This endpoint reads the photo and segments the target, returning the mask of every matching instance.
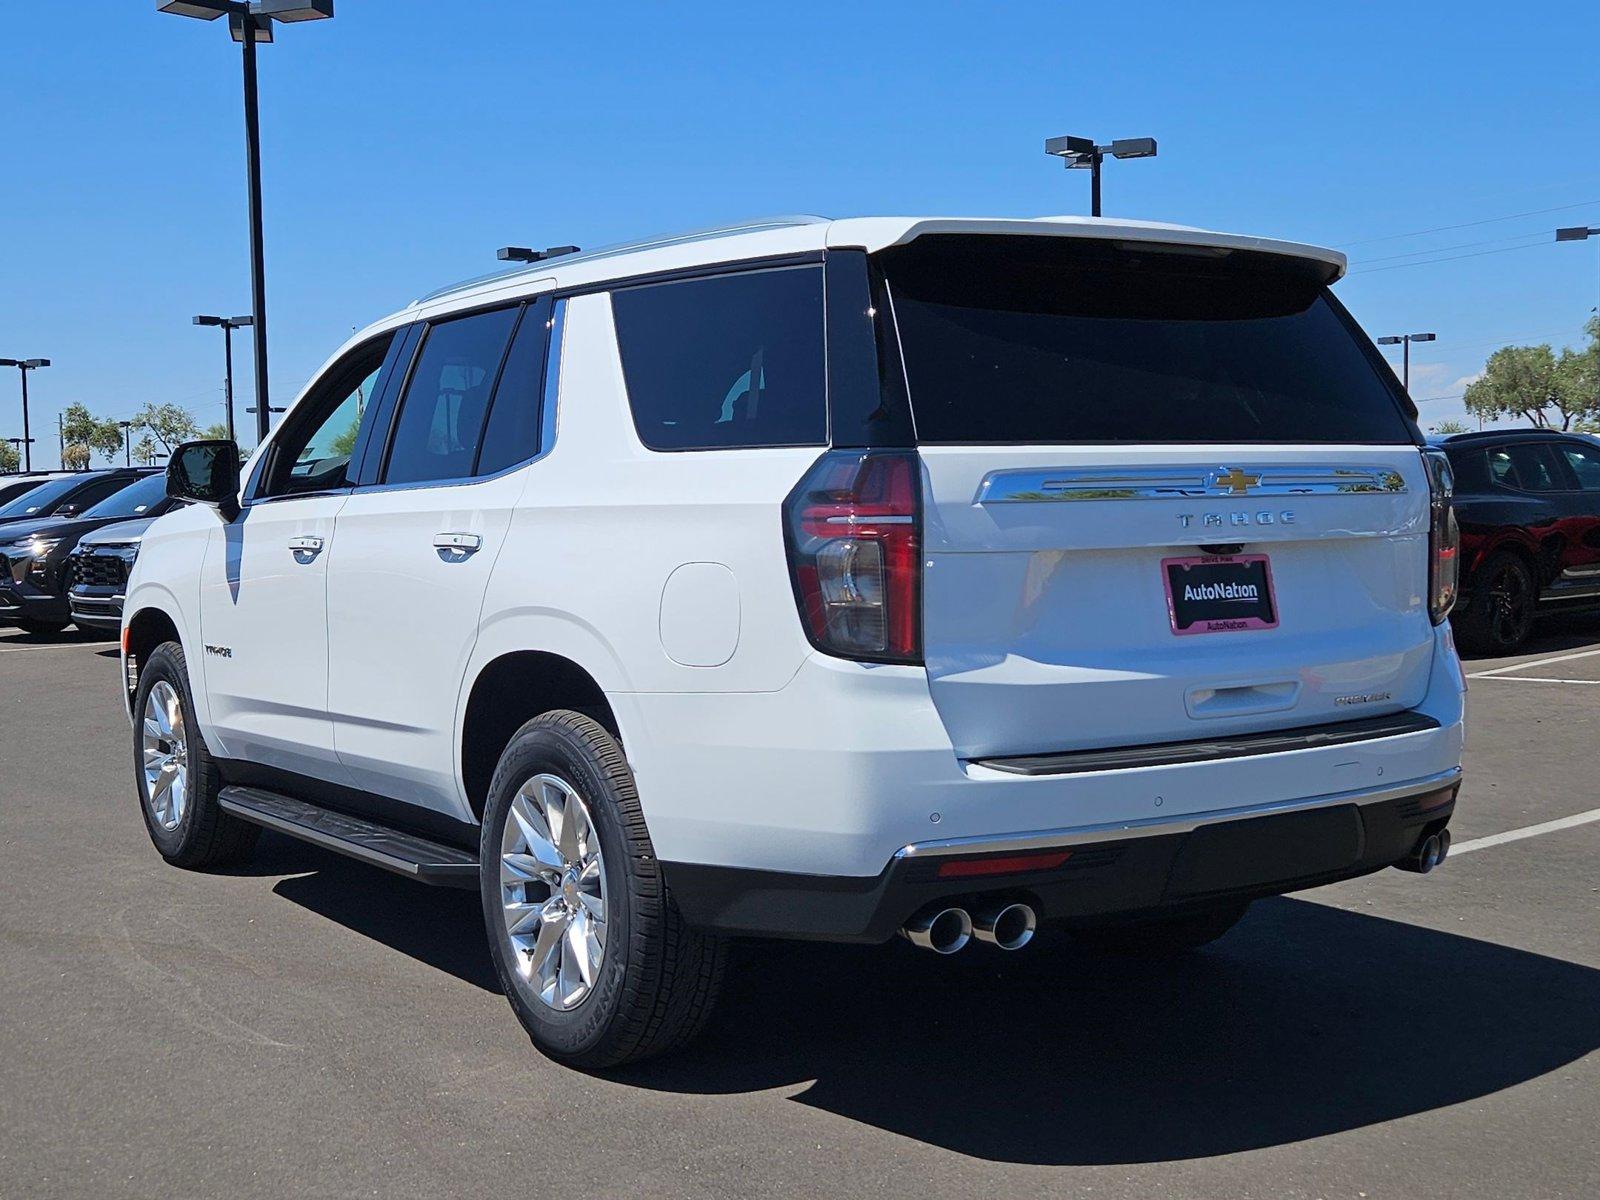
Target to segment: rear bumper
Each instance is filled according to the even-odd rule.
[[[876,877],[839,877],[671,862],[662,863],[675,903],[691,925],[728,934],[854,942],[885,942],[916,911],[931,904],[1003,897],[1028,900],[1044,920],[1087,923],[1289,892],[1367,874],[1402,860],[1424,835],[1449,824],[1462,775],[1458,766],[1405,784],[1261,805],[1193,813],[1181,817],[914,843],[901,848]],[[1029,856],[1052,859],[1066,856],[1046,869],[1029,869],[1013,860]],[[961,875],[944,873],[959,863]]]

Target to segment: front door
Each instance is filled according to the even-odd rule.
[[[339,513],[350,496],[349,466],[390,340],[386,335],[357,349],[330,368],[275,435],[238,518],[210,532],[200,584],[200,626],[213,727],[225,756],[339,783],[347,782],[335,754],[328,710],[327,573]]]

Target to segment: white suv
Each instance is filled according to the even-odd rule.
[[[1116,220],[792,219],[570,254],[431,295],[358,334],[331,358],[242,472],[230,443],[191,443],[174,456],[168,486],[197,503],[151,527],[129,584],[122,639],[140,796],[153,842],[171,863],[203,868],[246,853],[263,825],[432,883],[480,888],[498,974],[536,1045],[560,1061],[593,1068],[664,1051],[694,1035],[713,1004],[732,935],[882,942],[897,933],[946,954],[974,939],[1014,950],[1045,920],[1099,946],[1156,950],[1201,945],[1232,927],[1252,899],[1399,865],[1425,871],[1443,856],[1460,773],[1464,681],[1448,632],[1456,547],[1446,462],[1423,447],[1412,405],[1328,287],[1344,268],[1340,254],[1297,244]]]

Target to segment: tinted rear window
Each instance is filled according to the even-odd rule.
[[[822,267],[805,267],[756,271],[631,288],[614,292],[612,300],[621,358],[636,429],[643,444],[658,451],[823,444],[827,437]]]
[[[1398,444],[1414,440],[1396,394],[1331,301],[1319,279],[1299,264],[1265,255],[1237,253],[1219,257],[1120,249],[1115,244],[1063,238],[947,237],[924,238],[880,256],[890,285],[918,439],[929,443],[1297,442]]]

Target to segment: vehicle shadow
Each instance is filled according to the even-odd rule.
[[[497,994],[501,992],[485,938],[479,894],[474,890],[430,887],[269,831],[264,831],[250,862],[232,872],[254,876],[285,875],[272,888],[276,895],[465,982]]]
[[[1517,658],[1545,654],[1554,654],[1600,647],[1600,615],[1591,612],[1541,616],[1526,641],[1510,656],[1502,655],[1497,652],[1469,652],[1458,648],[1464,661],[1470,663],[1503,657]]]
[[[733,1094],[813,1081],[796,1102],[980,1159],[1039,1165],[1127,1164],[1207,1157],[1301,1141],[1483,1097],[1557,1069],[1600,1047],[1600,970],[1465,937],[1287,898],[1260,902],[1237,931],[1208,950],[1157,963],[1091,956],[1045,931],[1036,949],[1008,956],[978,946],[947,962],[907,946],[844,948],[799,945],[748,948],[709,1033],[683,1055],[614,1074],[617,1081],[666,1092]]]
[[[612,1082],[673,1094],[737,1094],[810,1083],[794,1100],[861,1123],[981,1159],[1039,1165],[1127,1164],[1206,1157],[1301,1141],[1484,1097],[1558,1069],[1600,1047],[1600,970],[1472,938],[1290,898],[1260,901],[1237,930],[1208,950],[1159,962],[1093,956],[1047,928],[1030,949],[1010,956],[983,946],[943,959],[901,942],[871,948],[791,943],[740,943],[720,1009],[700,1041],[676,1056],[609,1073]],[[477,987],[498,992],[475,893],[424,887],[285,839],[265,838],[252,873],[310,872],[279,880],[275,894]]]

